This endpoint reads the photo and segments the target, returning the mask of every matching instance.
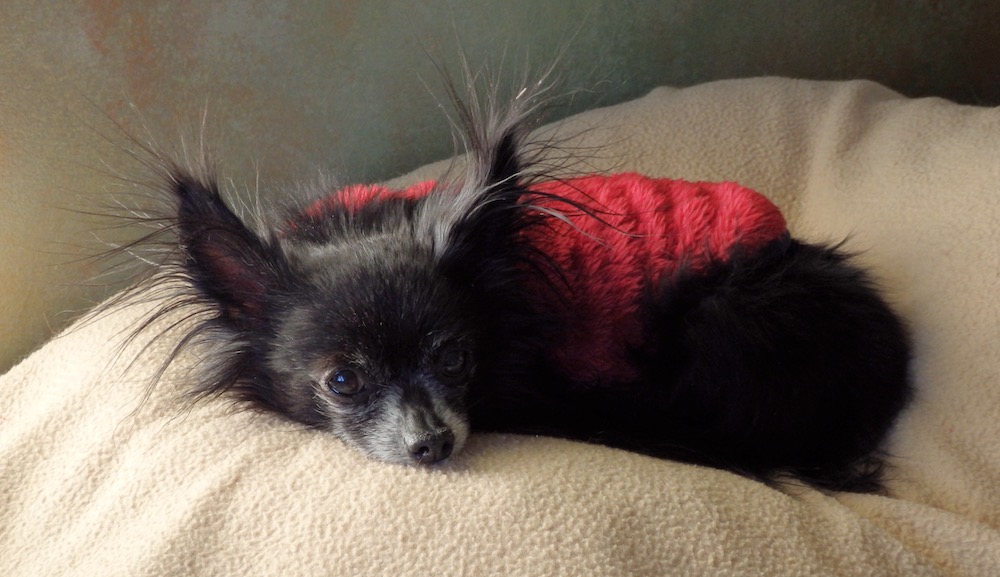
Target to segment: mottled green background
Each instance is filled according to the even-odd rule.
[[[270,191],[329,171],[344,180],[376,180],[393,176],[454,151],[441,106],[441,82],[433,61],[457,71],[462,50],[475,68],[488,65],[505,77],[544,67],[560,52],[562,86],[575,95],[556,115],[637,96],[660,84],[685,85],[722,78],[777,75],[825,79],[869,78],[914,96],[938,95],[969,103],[1000,103],[1000,4],[993,1],[738,1],[734,0],[441,2],[432,0],[163,2],[111,0],[48,2],[7,0],[0,5],[0,268],[0,371],[31,350],[109,288],[81,286],[100,269],[91,261],[76,261],[73,255],[96,250],[95,221],[61,209],[95,207],[108,192],[121,192],[138,163],[120,149],[127,142],[117,124],[145,139],[145,132],[168,148],[195,141],[205,115],[208,139],[224,174],[238,185]]]

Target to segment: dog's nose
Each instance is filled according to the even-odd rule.
[[[410,445],[409,449],[411,456],[415,462],[422,464],[429,464],[438,462],[443,460],[450,456],[454,447],[455,438],[450,428],[445,430],[429,433]]]

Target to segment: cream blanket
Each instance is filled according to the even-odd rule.
[[[739,181],[770,196],[784,209],[794,233],[817,241],[851,237],[848,247],[862,252],[915,332],[917,397],[890,439],[894,466],[890,497],[822,494],[804,488],[784,493],[732,474],[554,439],[493,435],[474,436],[466,451],[445,468],[426,470],[367,462],[331,436],[307,431],[274,417],[233,412],[223,399],[186,406],[176,396],[185,387],[183,366],[177,366],[143,404],[143,386],[161,349],[128,367],[138,343],[116,360],[117,344],[142,311],[128,309],[76,326],[0,378],[0,575],[394,575],[999,575],[1000,559],[1000,110],[961,107],[938,99],[909,100],[869,82],[822,83],[774,79],[716,82],[682,90],[663,88],[633,102],[577,116],[559,126],[591,159],[580,169],[632,170],[663,177]]]

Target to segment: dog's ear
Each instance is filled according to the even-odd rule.
[[[257,330],[265,327],[269,321],[268,312],[275,297],[283,291],[288,280],[287,265],[280,249],[273,240],[263,239],[252,231],[225,203],[214,181],[201,179],[176,170],[171,176],[170,185],[179,202],[177,217],[177,229],[185,273],[198,291],[211,302],[218,305],[222,319],[238,330]]]
[[[457,183],[447,183],[429,196],[418,216],[419,231],[431,239],[438,262],[447,270],[469,277],[468,282],[482,283],[484,273],[493,278],[501,278],[513,264],[503,257],[512,254],[521,232],[528,222],[528,211],[523,201],[526,190],[524,184],[525,162],[522,156],[522,147],[528,131],[526,124],[528,111],[515,109],[505,114],[485,113],[477,107],[466,107],[459,103],[459,113],[467,149],[467,158],[463,178]]]

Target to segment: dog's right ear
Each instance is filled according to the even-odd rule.
[[[200,179],[182,171],[174,171],[170,178],[172,190],[179,202],[177,217],[177,231],[185,274],[201,295],[218,305],[222,320],[229,323],[234,329],[248,331],[263,329],[269,322],[269,311],[275,298],[283,291],[288,280],[287,263],[280,249],[273,240],[263,239],[251,230],[225,203],[214,181]]]

